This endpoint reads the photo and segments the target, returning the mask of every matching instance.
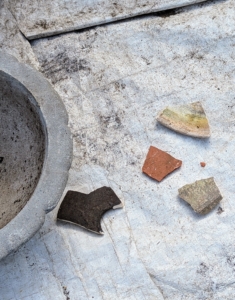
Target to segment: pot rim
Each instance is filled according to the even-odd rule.
[[[71,165],[73,147],[71,134],[68,125],[68,115],[62,100],[44,76],[36,70],[29,66],[20,62],[14,57],[0,50],[0,72],[3,72],[12,77],[23,85],[33,97],[39,106],[42,114],[46,132],[44,162],[41,174],[37,185],[33,193],[24,208],[6,225],[0,231],[0,259],[1,259],[30,239],[40,228],[44,222],[46,213],[50,212],[58,203],[62,195],[68,179],[68,172]]]

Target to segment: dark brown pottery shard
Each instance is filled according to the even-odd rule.
[[[192,184],[188,184],[179,189],[179,196],[184,200],[189,203],[194,210],[196,212],[202,214],[206,214],[210,212],[220,201],[222,197],[213,177],[211,177],[211,178],[199,180]]]
[[[109,210],[123,207],[122,203],[114,192],[110,187],[102,187],[94,191],[89,194],[86,194],[74,191],[68,191],[64,199],[63,200],[58,212],[57,219],[69,222],[74,223],[89,230],[99,234],[103,234],[100,222],[103,214]]]
[[[176,159],[167,153],[155,147],[151,146],[150,146],[146,159],[142,168],[142,172],[155,179],[158,181],[160,181],[166,176],[182,165],[182,161],[177,159]]]

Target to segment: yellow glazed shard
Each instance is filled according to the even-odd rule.
[[[161,112],[157,118],[158,122],[167,127],[177,132],[190,136],[202,138],[206,138],[210,137],[210,130],[208,121],[206,115],[202,106],[200,102],[196,102],[188,104],[174,107],[168,107]]]

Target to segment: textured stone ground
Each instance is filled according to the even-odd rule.
[[[36,68],[38,67],[38,64],[30,45],[19,29],[16,21],[11,13],[8,8],[9,6],[7,2],[1,1],[0,4],[0,49],[6,51],[10,54],[15,56],[19,61],[24,62],[33,66]]]
[[[235,291],[235,249],[234,240],[235,218],[234,178],[235,124],[234,63],[235,53],[235,5],[233,0],[210,2],[179,10],[177,14],[164,17],[145,17],[35,41],[31,44],[35,62],[39,63],[40,70],[50,81],[63,100],[69,115],[69,122],[74,140],[74,157],[67,188],[87,193],[104,185],[110,186],[125,204],[125,209],[108,212],[102,224],[105,235],[100,237],[73,225],[55,222],[56,210],[49,214],[43,227],[30,241],[16,252],[0,262],[0,292],[4,300],[18,299],[22,300],[63,299],[79,300],[94,299],[115,299],[222,300],[233,300]],[[207,140],[196,139],[178,134],[158,124],[155,119],[158,112],[167,106],[201,101],[210,123],[211,138]],[[213,176],[223,196],[220,206],[206,216],[197,216],[189,206],[177,197],[179,187],[197,180]],[[150,144],[157,147],[182,160],[182,167],[158,183],[140,172]],[[200,166],[201,160],[206,162],[205,169]]]

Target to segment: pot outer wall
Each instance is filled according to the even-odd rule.
[[[24,87],[28,91],[29,99],[36,108],[45,136],[45,142],[44,160],[41,174],[35,189],[27,203],[19,213],[8,223],[0,230],[0,260],[11,252],[30,239],[40,228],[43,225],[46,213],[50,212],[57,204],[61,197],[67,182],[68,176],[68,171],[70,167],[72,158],[72,140],[70,131],[68,127],[68,118],[66,110],[59,96],[54,90],[48,81],[44,78],[42,74],[27,65],[18,62],[16,58],[0,50],[0,73],[8,79],[16,82]]]

